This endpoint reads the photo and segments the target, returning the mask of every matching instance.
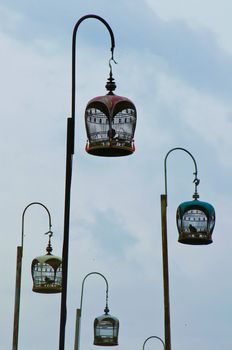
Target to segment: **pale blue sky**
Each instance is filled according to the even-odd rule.
[[[82,23],[77,35],[77,112],[76,149],[74,160],[71,213],[68,298],[67,349],[72,349],[74,340],[75,310],[79,305],[81,281],[87,273],[95,270],[104,274],[110,283],[110,311],[120,319],[120,334],[118,350],[141,350],[144,339],[151,335],[163,336],[163,305],[160,212],[160,195],[164,190],[163,162],[166,154],[172,147],[184,147],[194,155],[198,164],[200,182],[199,191],[201,200],[210,202],[216,209],[216,226],[213,236],[214,244],[204,247],[191,247],[179,244],[175,224],[175,212],[180,202],[191,199],[194,188],[192,183],[194,167],[190,159],[180,152],[173,153],[168,161],[168,215],[172,344],[173,349],[229,350],[232,346],[231,333],[232,314],[231,297],[231,245],[232,105],[230,97],[232,82],[232,46],[229,39],[232,28],[230,17],[232,5],[227,1],[197,1],[165,0],[127,1],[87,0],[79,4],[73,1],[2,1],[0,5],[0,49],[1,55],[0,76],[2,125],[0,129],[1,157],[0,194],[2,242],[0,246],[1,260],[1,339],[0,350],[10,350],[12,338],[16,249],[21,237],[21,216],[24,209],[30,202],[39,201],[45,204],[51,212],[54,232],[54,254],[61,255],[62,243],[66,130],[66,119],[70,112],[71,88],[71,42],[73,26],[81,16],[92,13],[102,16],[112,27],[116,39],[115,58],[118,63],[112,67],[117,86],[116,94],[131,98],[137,107],[138,121],[135,138],[136,151],[133,156],[115,159],[94,158],[85,153],[84,109],[89,99],[105,93],[105,83],[108,77],[108,62],[110,55],[110,38],[103,25],[92,19]],[[47,242],[43,234],[47,229],[47,219],[42,210],[35,207],[27,212],[25,229],[26,233],[23,266],[21,321],[19,350],[58,349],[60,296],[37,295],[31,291],[30,265],[33,258],[43,253]],[[89,280],[85,290],[81,340],[81,348],[95,349],[92,343],[92,321],[104,311],[104,287],[96,277]],[[146,350],[158,349],[159,344],[151,341]]]

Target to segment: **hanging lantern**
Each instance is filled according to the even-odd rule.
[[[186,202],[181,203],[178,208],[176,217],[177,221],[177,225],[179,233],[179,237],[178,241],[181,243],[196,245],[204,245],[212,243],[212,233],[214,228],[215,222],[215,211],[212,205],[206,202],[202,202],[195,198],[194,200]]]
[[[49,237],[49,242],[46,250],[48,254],[34,258],[31,265],[31,270],[33,282],[33,286],[32,291],[39,293],[48,293],[46,294],[55,293],[60,293],[62,290],[62,261],[60,257],[55,256],[51,254],[52,249],[50,240],[52,232]]]
[[[85,115],[86,130],[88,139],[86,147],[86,151],[90,154],[99,156],[112,157],[131,155],[135,150],[134,143],[134,136],[136,124],[136,109],[132,101],[125,97],[117,96],[112,92],[116,89],[116,85],[112,76],[112,72],[110,69],[110,76],[106,85],[106,89],[109,91],[107,95],[96,97],[89,101],[86,108]]]
[[[94,345],[105,346],[114,346],[118,345],[119,322],[117,318],[112,316],[108,313],[110,309],[106,308],[105,309],[105,314],[96,318],[94,322]]]

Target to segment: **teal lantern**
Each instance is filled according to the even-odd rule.
[[[196,197],[194,200],[181,203],[178,207],[176,217],[179,234],[179,238],[178,240],[180,243],[196,245],[206,245],[212,243],[212,233],[214,228],[215,222],[215,211],[212,205],[206,202],[199,201]]]

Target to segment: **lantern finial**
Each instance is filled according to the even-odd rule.
[[[195,174],[195,180],[194,178],[193,182],[195,185],[195,191],[192,197],[196,200],[199,198],[199,195],[197,191],[197,186],[199,185],[200,181],[201,180],[197,178],[197,174],[195,171],[194,176]]]
[[[51,253],[53,250],[51,243],[51,237],[53,236],[53,232],[51,231],[49,231],[44,234],[49,234],[49,239],[48,244],[46,249],[47,253],[47,255],[51,255]]]
[[[108,92],[108,95],[114,95],[113,91],[116,89],[116,85],[113,77],[112,70],[111,59],[116,64],[115,60],[112,57],[109,62],[110,70],[109,77],[105,86]]]
[[[110,311],[108,307],[108,306],[107,304],[104,310],[105,314],[108,315],[109,311]]]

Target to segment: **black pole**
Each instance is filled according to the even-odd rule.
[[[67,118],[67,132],[66,155],[66,167],[65,190],[64,213],[64,223],[63,240],[62,263],[62,289],[61,298],[60,321],[59,349],[60,350],[65,350],[65,333],[67,310],[66,301],[67,303],[67,291],[68,269],[68,261],[69,239],[70,208],[71,187],[72,171],[72,166],[74,150],[75,132],[75,105],[76,75],[76,36],[77,30],[81,22],[89,18],[93,18],[98,20],[104,24],[107,28],[109,32],[111,39],[111,47],[112,59],[113,57],[115,42],[113,32],[110,26],[104,19],[96,15],[90,14],[80,18],[74,27],[72,41],[72,88],[71,111],[71,118]]]
[[[69,238],[69,232],[70,210],[71,183],[72,173],[72,161],[73,157],[72,152],[72,144],[71,140],[73,134],[74,136],[72,119],[68,117],[67,122],[67,134],[66,157],[66,169],[65,192],[64,215],[64,231],[63,240],[62,263],[62,289],[61,298],[60,321],[60,328],[59,349],[64,350],[65,346],[65,331],[67,311],[66,303],[67,297],[67,289],[68,267],[68,260]]]

